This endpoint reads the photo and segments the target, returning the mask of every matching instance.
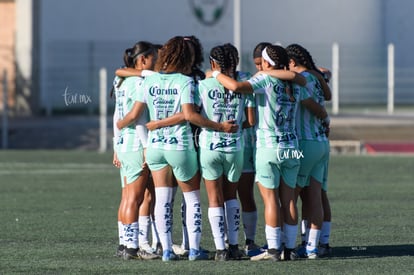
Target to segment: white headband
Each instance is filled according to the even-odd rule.
[[[269,56],[267,53],[266,49],[268,48],[266,47],[265,47],[262,52],[262,58],[267,61],[270,65],[275,66],[276,64]]]

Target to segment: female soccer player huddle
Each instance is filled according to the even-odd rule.
[[[163,261],[179,260],[172,241],[173,207],[176,183],[181,188],[183,195],[183,243],[180,247],[187,251],[189,261],[209,259],[209,255],[200,246],[202,223],[200,184],[204,184],[208,199],[208,218],[216,251],[214,257],[216,261],[238,260],[246,256],[253,260],[294,260],[300,256],[312,259],[329,252],[330,210],[326,192],[326,181],[329,157],[329,143],[327,138],[329,120],[323,101],[329,99],[330,91],[309,53],[300,45],[292,45],[286,48],[268,43],[259,43],[254,52],[255,65],[259,71],[254,77],[236,70],[239,60],[237,49],[229,43],[212,48],[209,57],[211,69],[206,76],[199,70],[202,60],[202,46],[194,36],[175,36],[159,49],[149,42],[139,42],[149,46],[145,49],[127,50],[125,64],[129,69],[119,71],[114,81],[116,104],[114,115],[114,164],[121,169],[122,195],[118,213],[119,245],[117,254],[127,259],[155,259],[161,257]],[[264,203],[266,249],[255,244],[257,212],[253,194],[256,182]],[[138,224],[139,207],[152,210],[147,216],[153,219],[153,243],[160,243],[162,252],[159,256],[148,244],[148,218]],[[303,247],[295,248],[298,225],[298,211],[296,205],[299,194],[302,201],[302,220],[306,227]],[[245,250],[239,250],[238,238],[241,216],[245,238]],[[144,196],[146,187],[150,189],[153,181],[154,191],[151,196]],[[154,208],[149,206],[155,200]]]

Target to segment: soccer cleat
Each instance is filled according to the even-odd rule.
[[[210,252],[210,251],[204,248],[203,249],[200,245],[199,249],[200,251],[206,254],[209,254]]]
[[[317,259],[318,257],[318,249],[316,248],[310,251],[308,250],[306,250],[306,255],[308,259]]]
[[[125,249],[124,245],[119,245],[116,252],[115,256],[118,257],[123,257],[124,253],[124,249]]]
[[[329,245],[329,243],[327,244],[320,244],[319,247],[319,257],[327,257],[331,255],[332,253],[332,249]]]
[[[208,260],[209,258],[208,254],[204,253],[203,251],[194,249],[190,249],[188,258],[190,261],[203,260]]]
[[[153,249],[147,242],[146,244],[140,245],[139,246],[139,250],[142,251],[146,251],[148,253],[155,253],[155,249]]]
[[[156,254],[151,252],[151,253],[148,252],[144,250],[140,250],[140,248],[137,253],[138,258],[142,260],[150,260],[159,259],[160,257],[160,256]]]
[[[217,250],[215,256],[215,261],[228,261],[229,259],[228,255],[228,251],[225,249],[223,250]]]
[[[126,260],[135,259],[139,259],[139,257],[137,253],[138,253],[138,249],[131,248],[127,248],[127,246],[124,250],[123,259]]]
[[[264,252],[250,258],[251,261],[260,261],[265,260],[276,261],[280,261],[281,258],[279,257],[281,256],[279,251],[275,249],[269,249]]]
[[[240,260],[243,256],[243,255],[242,251],[240,251],[237,244],[235,245],[229,245],[228,254],[230,260]]]
[[[300,258],[306,258],[306,244],[303,243],[296,248],[296,253],[299,257]]]
[[[246,255],[250,257],[258,255],[264,252],[264,250],[259,246],[253,242],[250,243],[245,246],[245,247],[244,251]]]
[[[296,260],[300,258],[298,254],[296,253],[295,249],[292,249],[284,248],[283,253],[282,251],[281,259],[285,261]]]
[[[173,250],[176,255],[183,256],[188,256],[189,252],[189,250],[182,247],[184,246],[181,245],[173,244],[172,247]]]
[[[163,251],[162,261],[174,261],[179,260],[179,258],[173,251],[169,250],[164,250],[166,251]]]

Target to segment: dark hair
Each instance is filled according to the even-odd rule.
[[[124,58],[123,56],[125,66],[130,68],[134,68],[138,56],[142,55],[146,57],[149,55],[154,54],[156,53],[156,49],[154,45],[152,43],[144,41],[139,41],[141,42],[138,42],[131,48],[126,49],[124,53]]]
[[[293,59],[296,63],[303,66],[308,70],[314,70],[321,74],[323,77],[324,75],[316,66],[311,55],[310,54],[305,48],[300,45],[296,44],[292,44],[287,47],[286,46],[286,51],[289,57],[289,58]]]
[[[134,68],[138,56],[142,55],[146,57],[152,54],[157,54],[157,50],[156,45],[153,44],[149,42],[144,41],[140,41],[135,44],[132,48],[128,48],[124,51],[124,55],[123,58],[125,66],[129,68]],[[110,91],[110,98],[113,98],[114,92],[115,87],[113,85]],[[124,78],[121,78],[118,83],[116,88],[119,88],[123,82]]]
[[[238,62],[238,53],[236,48],[228,43],[223,45],[217,46],[212,48],[210,52],[210,59],[215,62],[219,65],[222,73],[227,75],[234,79],[237,79],[237,75],[236,70]],[[224,87],[224,90],[227,95],[228,89]],[[224,101],[227,102],[227,97],[224,97]]]
[[[214,61],[220,66],[221,72],[229,76],[234,79],[238,78],[237,77],[236,73],[237,61],[233,48],[228,45],[230,44],[225,44],[223,45],[217,46],[212,48],[210,52],[210,58]]]
[[[163,45],[161,44],[154,44],[154,47],[156,50],[160,50],[161,49]]]
[[[174,72],[178,72],[187,75],[191,74],[195,58],[195,52],[194,47],[190,46],[190,43],[187,43],[183,36],[175,36],[166,42],[160,50],[159,56],[155,65],[155,71]]]
[[[230,43],[227,43],[222,46],[225,48],[229,61],[228,73],[230,77],[237,80],[238,74],[236,68],[237,70],[237,66],[239,63],[239,54],[238,50],[234,45]]]
[[[195,81],[205,79],[205,74],[201,69],[202,63],[204,62],[203,49],[202,45],[197,37],[193,35],[189,36],[185,36],[184,39],[192,48],[193,46],[194,56],[194,61],[190,75],[194,80]]]
[[[239,59],[239,54],[238,50],[233,44],[229,43],[225,43],[223,46],[227,49],[232,58],[236,61],[236,66],[238,65],[240,58]]]
[[[263,49],[267,47],[267,46],[271,46],[272,44],[269,42],[259,42],[261,43],[257,44],[253,51],[253,58],[260,58],[262,57],[262,53]]]
[[[274,68],[279,69],[283,69],[286,67],[288,67],[289,61],[288,55],[285,49],[282,47],[278,45],[270,45],[265,48],[267,53],[271,60],[275,62]]]

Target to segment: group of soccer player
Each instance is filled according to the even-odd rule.
[[[203,48],[196,36],[175,36],[162,45],[141,41],[125,51],[124,58],[125,68],[117,70],[113,86],[115,98],[114,125],[114,165],[120,169],[122,193],[118,214],[119,244],[117,254],[125,259],[135,259],[172,261],[186,255],[190,261],[210,259],[208,252],[200,247],[202,224],[200,184],[205,188],[208,198],[208,218],[216,251],[214,257],[216,261],[238,260],[249,257],[252,261],[269,260],[294,260],[301,257],[311,259],[329,255],[331,250],[329,243],[331,214],[327,192],[327,178],[329,158],[329,117],[324,104],[331,96],[328,84],[329,71],[315,66],[312,57],[305,48],[295,43],[286,48],[266,42],[258,43],[253,52],[253,58],[258,71],[254,76],[237,70],[239,56],[236,47],[229,43],[215,46],[210,50],[209,59],[211,69],[204,73],[201,69],[203,62]],[[183,238],[181,245],[174,245],[172,239],[174,198],[178,186],[183,194],[181,205]],[[254,194],[255,182],[263,200],[266,244],[261,247],[255,243],[258,216]],[[302,201],[301,222],[302,243],[296,248],[298,229],[297,199]],[[245,243],[243,248],[239,248],[239,228],[242,221]],[[148,240],[152,230],[152,245]]]

